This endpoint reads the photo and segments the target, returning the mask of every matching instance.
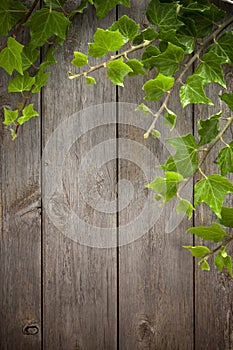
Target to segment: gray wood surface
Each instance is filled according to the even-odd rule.
[[[117,290],[116,286],[117,280],[116,249],[101,249],[89,247],[75,242],[58,230],[47,216],[46,209],[43,214],[44,222],[44,349],[68,350],[79,349],[91,350],[96,349],[106,349],[113,350],[117,348]],[[83,17],[78,16],[72,28],[65,46],[56,56],[58,63],[52,71],[52,76],[48,85],[43,91],[43,139],[44,145],[53,136],[53,132],[63,120],[88,107],[93,106],[89,114],[93,121],[97,118],[95,105],[114,101],[116,93],[115,87],[103,77],[107,74],[101,70],[94,75],[99,82],[99,86],[86,86],[85,81],[78,79],[72,81],[68,80],[67,71],[76,69],[71,64],[74,50],[87,50],[87,43],[91,41],[97,26],[97,22],[94,10],[88,9]],[[113,227],[116,233],[116,214],[112,215],[102,214],[91,208],[87,201],[88,196],[92,196],[93,187],[85,188],[86,193],[82,194],[81,181],[89,182],[87,178],[79,178],[79,167],[84,157],[99,143],[110,138],[115,138],[115,125],[105,125],[83,133],[81,137],[75,137],[71,130],[71,137],[76,138],[68,151],[64,160],[63,171],[63,180],[67,199],[71,209],[83,220],[88,220],[93,227],[89,233],[94,239],[95,231],[95,226]],[[98,182],[103,195],[109,200],[114,200],[115,170],[114,172],[116,153],[115,151],[114,161],[102,166],[96,174],[88,174],[94,185]],[[54,212],[58,211],[60,221],[64,212],[59,199],[54,204]],[[59,138],[53,149],[53,156],[55,160],[59,153]],[[100,24],[107,27],[114,19],[114,13]],[[76,238],[87,233],[77,226]],[[79,130],[84,130],[86,126],[85,120],[78,123]],[[53,179],[56,181],[56,172]]]
[[[145,189],[145,185],[161,172],[154,167],[164,162],[172,148],[166,148],[164,139],[171,134],[159,119],[159,128],[163,134],[161,140],[144,140],[143,135],[151,120],[134,110],[137,104],[142,103],[144,94],[141,88],[147,77],[126,78],[124,90],[113,86],[106,77],[106,73],[102,70],[95,72],[97,86],[87,86],[82,79],[70,81],[66,72],[75,70],[71,63],[74,50],[85,52],[98,25],[94,9],[89,8],[82,17],[78,15],[65,44],[56,54],[57,64],[50,69],[52,73],[48,84],[34,101],[35,107],[42,108],[42,115],[25,124],[15,142],[11,141],[9,131],[1,125],[0,130],[1,137],[0,254],[0,349],[7,350],[134,350],[229,350],[233,349],[233,327],[232,281],[226,273],[221,275],[211,263],[211,272],[202,272],[182,245],[193,245],[193,236],[184,232],[194,223],[176,216],[174,201],[161,208],[156,201],[143,213],[151,198],[152,191]],[[178,113],[178,122],[173,135],[184,135],[192,130],[197,136],[197,125],[192,118],[207,117],[204,107],[187,107],[183,111],[178,101],[178,91],[175,91],[168,107]],[[131,0],[131,9],[120,7],[110,13],[100,26],[106,28],[118,17],[126,13],[140,23],[142,28],[147,26],[145,11],[148,0]],[[206,205],[201,205],[195,220],[195,225],[209,225],[215,218]],[[1,105],[12,107],[16,99],[6,93],[7,79],[3,73],[0,85]],[[214,150],[204,170],[208,173],[217,170]],[[221,89],[217,85],[205,90],[215,101]],[[28,326],[38,325],[39,332],[35,335],[27,335],[24,328]],[[184,191],[187,198],[192,201],[193,184],[190,180]],[[74,226],[68,221],[70,211],[74,213]],[[223,139],[232,140],[232,128]],[[232,5],[221,5],[231,13]],[[227,78],[231,85],[232,72],[228,71]],[[226,203],[232,207],[232,198],[228,197]],[[155,112],[160,104],[151,104]],[[53,164],[61,165],[62,173],[56,168]],[[67,6],[74,6],[74,2],[69,1]],[[41,216],[41,190],[43,204]],[[42,169],[40,159],[43,150]],[[226,110],[223,103],[219,108]],[[52,198],[48,202],[48,192]],[[69,122],[61,124],[70,117]]]
[[[41,226],[40,173],[40,156],[41,152],[40,141],[40,118],[36,118],[19,130],[19,136],[13,143],[8,129],[2,125],[3,119],[1,115],[1,124],[0,128],[1,138],[1,183],[0,206],[0,288],[0,350],[28,350],[41,348]],[[17,101],[17,94],[8,95],[7,90],[8,78],[1,68],[1,81],[0,86],[1,106],[16,109]],[[34,330],[26,327],[32,325],[38,327],[39,332],[33,336],[25,334]],[[40,108],[40,95],[33,99],[36,108]],[[27,29],[25,35],[28,35]]]

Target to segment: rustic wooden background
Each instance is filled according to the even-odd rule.
[[[56,127],[66,118],[78,111],[93,105],[116,101],[120,102],[141,103],[143,98],[141,88],[144,78],[126,79],[125,89],[115,87],[107,80],[104,71],[97,72],[95,76],[100,83],[96,86],[87,87],[82,80],[69,81],[67,77],[74,50],[85,51],[98,25],[94,12],[90,7],[83,16],[77,16],[64,47],[58,50],[56,56],[58,64],[51,68],[52,72],[48,85],[33,100],[40,112],[40,118],[36,118],[22,127],[18,138],[12,143],[8,130],[1,126],[1,191],[0,202],[1,242],[0,265],[0,326],[0,350],[98,350],[131,350],[135,349],[166,350],[233,350],[233,327],[232,280],[225,274],[218,273],[214,267],[209,273],[203,273],[185,250],[180,247],[184,244],[193,244],[193,238],[184,232],[192,223],[185,219],[173,233],[165,233],[165,225],[170,213],[169,207],[165,209],[155,226],[135,242],[118,248],[100,249],[80,245],[63,235],[51,222],[41,204],[41,177],[43,173],[41,158],[43,147]],[[78,211],[83,212],[84,207],[72,185],[78,165],[77,154],[80,159],[99,140],[117,136],[127,137],[145,145],[161,159],[161,149],[156,142],[143,140],[142,133],[136,128],[119,124],[117,128],[111,125],[90,132],[84,142],[78,140],[69,151],[64,172],[64,179],[68,194]],[[121,160],[121,148],[118,144],[118,160],[106,165],[102,180],[106,186],[104,195],[109,199],[116,198],[116,182],[120,179],[130,180],[139,198],[134,204],[117,216],[96,217],[94,211],[90,211],[90,215],[97,220],[103,220],[105,225],[119,227],[140,210],[140,202],[146,196],[144,188],[145,179],[132,162]],[[175,97],[170,106],[177,111],[179,117],[177,128],[181,134],[197,130],[197,119],[207,111],[199,107],[182,109]],[[123,14],[127,14],[145,26],[147,22],[145,12],[147,1],[131,0],[131,10],[121,7],[111,12],[101,24],[105,28]],[[1,105],[13,106],[17,97],[7,94],[7,77],[1,72]],[[205,205],[194,218],[194,225],[209,224],[212,219],[212,214]],[[219,86],[210,87],[208,93],[217,97]],[[214,152],[207,170],[216,169]],[[119,108],[116,114],[116,121],[120,121],[121,115],[124,111]],[[232,70],[228,71],[227,78],[232,87]],[[232,6],[223,3],[222,7],[232,12]],[[232,129],[228,136],[232,139]]]

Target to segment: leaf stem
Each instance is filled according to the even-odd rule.
[[[101,68],[105,68],[109,62],[113,61],[121,57],[124,57],[131,53],[144,48],[150,45],[154,40],[150,41],[146,41],[143,43],[139,45],[135,46],[133,46],[127,50],[114,56],[112,56],[106,61],[98,65],[92,67],[88,70],[84,72],[77,74],[68,76],[70,80],[83,76],[86,76],[91,73]]]
[[[218,246],[205,255],[199,262],[200,265],[204,260],[208,260],[210,256],[214,255],[217,251],[221,250],[221,248],[222,248],[229,244],[233,239],[233,235],[230,235],[228,239],[223,242]]]

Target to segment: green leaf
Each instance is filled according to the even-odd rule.
[[[22,116],[18,119],[18,123],[21,125],[25,123],[27,121],[31,119],[32,117],[39,116],[38,112],[33,109],[33,104],[30,104],[24,108],[22,112]]]
[[[217,49],[217,53],[221,56],[225,58],[225,63],[229,62],[233,63],[233,52],[232,48],[233,34],[233,30],[232,30],[225,33],[221,36],[220,37],[217,42],[216,45],[218,45]]]
[[[233,172],[233,141],[226,147],[221,149],[218,156],[218,165],[221,171],[221,175],[225,176],[226,175]]]
[[[192,216],[192,213],[194,209],[193,205],[188,201],[184,199],[180,199],[180,200],[176,208],[176,210],[178,214],[183,212],[186,213],[189,218],[193,217]]]
[[[137,45],[138,45],[144,42],[145,41],[152,41],[158,38],[158,32],[155,31],[154,28],[149,27],[141,31],[141,33],[136,36],[133,40],[133,43]]]
[[[85,11],[84,10],[88,8],[89,3],[93,4],[91,0],[90,1],[88,0],[82,0],[80,4],[77,9],[72,11],[69,16],[70,20],[71,19],[78,13],[82,13],[81,14]]]
[[[160,39],[166,42],[169,42],[177,46],[181,47],[184,51],[184,53],[190,54],[191,53],[194,51],[194,45],[195,47],[194,39],[193,37],[180,33],[179,35],[175,29],[172,29],[168,30],[160,31],[159,36]]]
[[[140,26],[139,24],[136,24],[136,22],[128,17],[128,16],[125,15],[123,16],[115,22],[113,24],[109,29],[109,30],[114,31],[119,30],[119,31],[122,35],[124,39],[124,42],[126,42],[130,40],[133,40],[138,33]]]
[[[44,73],[44,71],[40,69],[36,76],[35,77],[35,86],[32,90],[32,93],[36,93],[40,92],[41,88],[47,83],[48,78],[50,74],[50,72],[48,72]]]
[[[205,81],[202,78],[202,77],[196,74],[191,75],[193,76],[188,77],[187,81],[185,85],[181,87],[180,92],[180,97],[183,108],[184,107],[189,104],[197,103],[201,103],[211,105],[213,105],[212,101],[206,97],[204,90]]]
[[[221,219],[219,219],[220,224],[221,224],[227,227],[233,228],[233,208],[225,207],[223,206],[221,209]]]
[[[174,112],[167,108],[166,109],[166,113],[164,115],[164,123],[165,125],[169,125],[171,126],[171,130],[175,127],[176,123],[177,116]]]
[[[0,53],[0,67],[2,67],[11,76],[14,69],[20,73],[21,74],[23,74],[21,53],[23,49],[24,46],[22,45],[13,38],[9,37],[7,41],[7,47],[3,49]]]
[[[183,60],[184,54],[184,50],[181,48],[171,43],[168,43],[166,50],[158,55],[154,56],[150,58],[150,68],[157,67],[159,72],[162,74],[169,76],[173,76],[176,71],[177,71],[178,67],[178,63]]]
[[[32,47],[38,47],[43,45],[51,36],[55,35],[61,39],[64,40],[67,34],[68,28],[71,22],[65,17],[64,13],[51,10],[48,8],[43,8],[36,11],[32,16],[25,24],[26,26],[30,27],[31,43]]]
[[[217,174],[213,174],[203,179],[196,183],[194,190],[194,203],[195,207],[202,202],[204,202],[210,206],[210,207],[215,213],[221,219],[221,212],[222,204],[227,193],[233,193],[233,186],[229,180],[222,176]]]
[[[54,56],[54,51],[55,53],[56,48],[52,47],[53,48],[50,48],[46,54],[46,60],[40,64],[40,68],[39,66],[40,71],[44,71],[45,67],[46,69],[47,67],[57,63],[57,62]]]
[[[202,272],[203,271],[210,271],[210,267],[206,259],[204,259],[201,265]]]
[[[203,257],[207,254],[211,252],[209,248],[204,246],[183,246],[183,248],[185,248],[189,250],[192,255],[192,256],[197,257]]]
[[[15,111],[9,110],[4,107],[4,120],[3,124],[8,125],[12,124],[17,118],[18,116],[18,110],[13,110]]]
[[[0,2],[0,19],[1,17],[0,26],[0,35],[7,36],[8,32],[12,29],[12,27],[16,25],[18,21],[24,17],[26,13],[27,8],[23,5],[21,1],[14,1],[4,0]]]
[[[21,52],[22,62],[22,67],[23,71],[24,71],[31,67],[32,64],[37,61],[37,60],[39,56],[39,50],[32,48],[29,45],[28,47],[24,47],[22,53]]]
[[[160,54],[160,50],[156,47],[151,45],[146,48],[142,55],[142,63],[146,69],[152,69],[154,66],[153,62],[154,56],[158,56]]]
[[[155,178],[152,182],[145,186],[148,188],[150,188],[159,194],[160,194],[161,198],[163,198],[163,202],[165,203],[175,196],[177,193],[178,188],[178,184],[184,180],[182,175],[179,174],[174,172],[165,172],[165,178],[159,177]]]
[[[162,135],[161,134],[158,130],[154,129],[151,131],[151,134],[152,138],[158,138]]]
[[[170,77],[167,77],[162,74],[158,74],[156,78],[148,81],[144,84],[142,89],[146,92],[146,95],[144,99],[150,101],[155,101],[160,100],[163,95],[164,92],[168,91],[173,87],[174,83],[174,78]]]
[[[123,5],[127,7],[130,7],[130,0],[94,0],[94,5],[96,9],[96,14],[98,18],[99,21],[101,21],[107,14],[110,11],[119,4]]]
[[[97,57],[101,57],[105,55],[109,52],[113,52],[119,50],[124,44],[124,40],[122,35],[119,31],[115,31],[105,30],[98,28],[95,34],[94,35],[94,41],[93,43],[89,43],[89,49],[88,53],[89,55],[97,58]]]
[[[12,140],[13,142],[15,140],[17,136],[16,131],[12,128],[10,128]]]
[[[159,166],[159,168],[170,171],[176,171],[181,174],[185,178],[191,176],[197,170],[198,164],[198,157],[197,144],[195,139],[192,134],[188,134],[181,137],[175,137],[167,139],[167,142],[173,146],[176,150],[175,155],[169,157],[164,165]]]
[[[96,84],[96,82],[95,78],[88,76],[86,78],[86,84],[89,85]]]
[[[129,76],[146,75],[147,73],[143,68],[143,64],[139,61],[136,59],[131,59],[133,60],[129,60],[125,63],[132,69],[132,72],[129,72]]]
[[[158,0],[152,0],[149,4],[147,8],[146,14],[148,19],[150,23],[155,25],[159,27],[160,30],[162,30],[177,29],[183,25],[179,20],[178,21],[177,14],[178,4],[174,2],[170,3],[165,3],[161,2]]]
[[[202,77],[202,78],[205,82],[205,84],[210,83],[218,83],[225,88],[226,88],[226,84],[224,79],[223,72],[221,66],[224,63],[224,59],[220,56],[213,52],[209,52],[203,55],[203,62],[198,66],[195,72],[195,74],[197,74]]]
[[[13,79],[9,81],[8,88],[8,92],[17,92],[30,91],[30,90],[32,86],[35,82],[35,77],[31,77],[28,72],[25,72],[23,76],[22,75],[18,75]]]
[[[217,253],[219,254],[216,254],[214,261],[215,264],[219,271],[222,272],[223,268],[225,265],[224,259],[221,254],[221,252]]]
[[[85,54],[75,51],[74,53],[74,57],[76,57],[72,60],[72,64],[78,67],[82,67],[87,64],[88,64],[88,58]]]
[[[198,133],[200,136],[201,137],[198,146],[201,146],[207,144],[213,140],[218,134],[220,130],[219,129],[219,119],[221,116],[222,112],[220,112],[214,115],[205,120],[199,120],[198,122],[199,130],[198,128]]]
[[[136,111],[142,111],[144,115],[146,115],[150,114],[154,116],[154,113],[147,107],[149,106],[147,106],[143,103],[139,105],[135,110]]]
[[[66,1],[67,0],[44,0],[44,2],[46,5],[50,7],[51,6],[53,6],[51,7],[55,9],[58,8],[62,8]]]
[[[128,75],[129,72],[133,72],[133,71],[128,65],[123,62],[123,57],[121,57],[118,59],[108,63],[107,65],[108,69],[108,75],[109,79],[114,83],[112,84],[118,85],[123,87],[124,85],[124,79],[126,75]]]
[[[224,231],[218,223],[212,223],[212,226],[203,226],[193,227],[187,230],[187,232],[190,232],[201,238],[202,238],[205,240],[211,240],[217,243],[218,242],[222,241],[224,237],[228,236],[227,235],[226,231]]]
[[[233,93],[225,93],[219,96],[223,102],[224,101],[227,104],[231,111],[233,111]]]

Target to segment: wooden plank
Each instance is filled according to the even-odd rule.
[[[1,283],[0,294],[0,349],[36,350],[41,348],[41,221],[40,208],[41,204],[40,197],[40,118],[35,118],[20,128],[18,137],[15,141],[11,140],[10,130],[1,124],[1,178],[0,221],[1,225],[0,232],[0,279]],[[1,69],[1,84],[0,89],[1,105],[14,109],[20,100],[17,94],[7,94],[8,77]],[[36,109],[40,108],[40,96],[38,95],[33,98],[34,105]],[[30,325],[38,328],[38,333],[36,328],[25,328]],[[31,332],[38,334],[33,335],[26,335]]]
[[[125,179],[131,182],[131,189],[128,207],[120,212],[119,221],[119,240],[123,240],[122,232],[136,238],[131,244],[120,246],[119,251],[119,349],[193,349],[193,273],[192,260],[180,246],[187,244],[192,244],[192,240],[186,236],[185,231],[189,224],[185,218],[173,232],[171,227],[176,225],[170,221],[174,208],[174,202],[162,209],[156,203],[152,210],[151,204],[140,220],[139,229],[133,225],[138,215],[142,213],[143,208],[149,200],[150,193],[144,189],[145,184],[153,179],[155,165],[163,163],[168,153],[162,141],[144,140],[143,135],[144,131],[139,127],[135,126],[136,115],[133,106],[131,114],[125,111],[127,106],[119,104],[119,122],[124,123],[125,115],[128,114],[128,125],[119,125],[119,137],[135,140],[127,145],[119,139],[119,179]],[[126,81],[124,89],[119,89],[119,101],[140,104],[143,100],[142,86],[148,77],[141,79],[137,78]],[[179,118],[177,126],[177,130],[180,134],[184,134],[192,130],[192,114],[191,109],[182,110],[178,102],[178,93],[176,90],[170,103],[170,107],[177,112]],[[147,1],[138,2],[134,0],[127,14],[138,21],[142,26],[147,24],[145,13]],[[158,215],[150,229],[145,229],[156,211]],[[153,155],[145,162],[144,150],[143,145]],[[125,184],[120,182],[119,187],[120,193],[124,192]],[[167,133],[167,129],[159,122],[162,133]],[[159,104],[152,104],[151,106],[155,112]],[[138,230],[142,231],[143,236],[137,239]],[[131,161],[125,159],[127,153],[131,154]],[[144,124],[148,123],[145,118],[141,115]],[[129,228],[125,229],[125,224],[129,224]],[[169,219],[171,224],[169,230],[168,223]]]
[[[58,222],[44,210],[44,349],[86,349],[116,349],[117,345],[116,262],[116,248],[96,248],[95,235],[99,227],[114,228],[116,237],[116,209],[113,214],[100,213],[92,208],[91,204],[87,202],[96,190],[104,199],[114,201],[115,197],[115,177],[116,167],[115,162],[116,152],[114,151],[114,159],[94,173],[85,176],[80,175],[80,168],[84,158],[89,159],[88,152],[93,152],[100,143],[111,138],[115,139],[115,125],[95,126],[95,122],[99,117],[99,109],[106,116],[106,110],[102,103],[110,102],[115,99],[115,89],[109,81],[103,79],[106,72],[100,71],[95,73],[95,77],[99,82],[97,86],[86,86],[83,79],[68,81],[67,71],[75,69],[70,63],[73,58],[73,50],[86,51],[88,42],[90,42],[97,27],[97,22],[94,10],[90,8],[86,11],[84,16],[78,16],[72,28],[67,41],[62,49],[56,53],[58,64],[53,68],[49,85],[44,89],[43,100],[43,137],[44,143],[55,137],[51,160],[59,161],[60,152],[64,151],[65,144],[74,138],[64,157],[63,172],[62,179],[66,202],[62,203],[62,199],[54,200],[52,211],[61,225],[60,230]],[[72,240],[70,237],[71,229],[64,233],[62,225],[65,221],[66,210],[62,205],[67,206],[67,202],[70,209],[83,221],[87,220],[92,227],[88,233],[78,224]],[[88,120],[93,120],[92,126],[93,130],[88,131],[87,122],[77,116],[78,123],[64,127],[64,133],[59,136],[54,136],[53,132],[61,122],[75,113],[100,103],[102,107],[94,107],[85,115]],[[113,15],[109,15],[107,19],[101,22],[101,26],[108,26],[113,20]],[[92,239],[92,247],[86,245],[88,238]],[[53,172],[53,180],[51,184],[55,183],[57,174]],[[91,161],[87,171],[93,170]],[[97,159],[103,160],[98,153]],[[115,110],[111,116],[115,119]],[[69,128],[70,135],[65,134]],[[113,145],[113,151],[117,147]],[[93,163],[96,159],[92,157]]]
[[[232,280],[226,272],[223,274],[217,271],[212,258],[210,260],[211,271],[207,272],[201,271],[199,266],[196,266],[195,299],[195,328],[196,348],[202,350],[206,349],[229,350],[233,348],[233,313],[232,290]],[[216,84],[208,87],[206,90],[207,95],[213,100],[216,106],[207,110],[205,107],[199,106],[196,109],[195,120],[206,118],[216,112],[223,111],[223,116],[229,116],[229,112],[224,103],[219,102],[218,95],[225,90]],[[211,223],[217,221],[215,214],[209,209],[207,205],[203,204],[198,208],[195,224],[196,226],[203,225],[211,225]],[[222,144],[217,144],[208,156],[208,160],[204,164],[203,169],[206,174],[219,173],[216,162],[216,158],[218,153],[218,149],[222,148]],[[232,87],[232,69],[228,69],[226,76],[227,85]],[[232,141],[232,127],[223,137],[226,142]],[[228,13],[232,13],[232,5],[227,5],[219,1],[221,8],[225,9]],[[226,197],[225,205],[232,207],[233,204],[232,197]],[[232,247],[228,247],[228,253],[232,256],[233,251]],[[196,244],[204,244],[203,240],[196,240]],[[208,242],[210,248],[215,246],[215,244],[212,245]]]

